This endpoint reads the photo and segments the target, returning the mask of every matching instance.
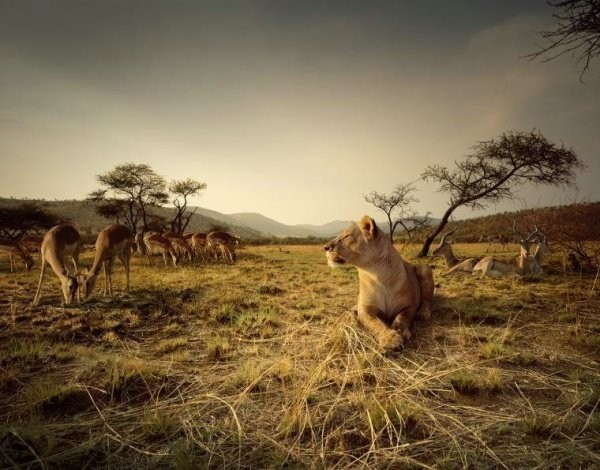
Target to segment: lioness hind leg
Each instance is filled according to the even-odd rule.
[[[418,279],[420,287],[421,301],[417,313],[418,317],[426,320],[430,318],[432,314],[432,304],[435,285],[434,286],[433,274],[431,266],[422,263],[421,265],[413,266]]]

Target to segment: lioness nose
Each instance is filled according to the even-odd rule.
[[[333,247],[334,246],[330,243],[329,243],[325,245],[324,244],[323,249],[325,251],[330,251]]]

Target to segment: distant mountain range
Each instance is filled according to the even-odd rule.
[[[188,231],[207,232],[216,227],[221,227],[247,239],[256,239],[272,237],[327,238],[334,236],[350,224],[350,221],[337,220],[321,225],[307,224],[287,225],[257,213],[244,213],[224,214],[210,209],[191,207],[196,211],[189,224]],[[600,214],[600,202],[591,202],[572,205],[541,208],[494,214],[460,221],[460,231],[454,235],[455,239],[467,242],[478,241],[482,236],[498,234],[513,234],[513,221],[518,220],[523,227],[539,223],[544,227],[544,220],[559,220],[563,219],[567,220],[575,214],[587,223],[594,225]],[[44,200],[5,198],[0,197],[0,207],[13,207],[26,203],[34,204],[54,214],[60,219],[73,223],[82,233],[91,237],[111,222],[97,214],[93,204],[86,201],[76,200]],[[174,215],[174,208],[161,207],[154,209],[155,213],[170,221]],[[382,231],[388,231],[386,221],[376,222]],[[446,231],[451,230],[459,221],[450,222]],[[437,224],[440,219],[432,219],[432,224]],[[551,226],[544,229],[550,230]]]
[[[244,237],[254,239],[264,237],[295,237],[302,238],[311,237],[326,238],[336,234],[349,225],[350,221],[337,220],[321,225],[308,224],[290,225],[282,223],[258,213],[243,213],[225,214],[212,210],[200,207],[190,207],[190,211],[195,209],[196,211],[190,222],[188,230],[198,232],[205,232],[216,226],[226,226],[228,230]],[[13,207],[25,203],[33,203],[53,213],[64,220],[69,220],[83,232],[96,232],[107,225],[110,221],[96,214],[93,204],[86,201],[76,200],[45,200],[6,198],[0,197],[0,207]],[[174,208],[155,208],[155,212],[168,220],[172,219]],[[387,222],[378,223],[383,230],[387,227]]]
[[[287,225],[269,218],[257,213],[237,213],[227,215],[235,220],[239,224],[248,227],[266,234],[278,237],[307,237],[311,236],[318,237],[329,237],[338,233],[349,225],[351,221],[335,221],[320,225],[309,224]]]

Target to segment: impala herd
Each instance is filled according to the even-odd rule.
[[[178,234],[174,232],[158,232],[134,233],[127,227],[117,224],[111,224],[99,232],[94,248],[95,254],[91,269],[79,269],[79,255],[85,248],[79,232],[70,224],[60,224],[51,228],[42,239],[25,235],[19,242],[7,241],[0,241],[0,251],[9,254],[11,273],[16,269],[15,257],[21,257],[28,272],[34,264],[30,253],[40,250],[41,270],[37,288],[33,302],[34,306],[39,303],[41,290],[46,264],[50,266],[60,281],[62,294],[65,304],[70,304],[76,299],[86,298],[92,291],[102,268],[104,272],[104,295],[112,296],[112,283],[111,274],[115,257],[119,258],[124,267],[126,278],[126,292],[130,285],[130,258],[135,253],[146,256],[152,266],[152,254],[162,254],[166,266],[171,262],[176,267],[180,259],[185,258],[191,263],[195,260],[206,262],[217,261],[221,256],[226,263],[234,263],[236,259],[235,249],[239,244],[240,238],[223,231],[213,231],[209,233]]]
[[[31,236],[23,236],[19,242],[9,241],[0,241],[0,251],[9,254],[11,272],[16,269],[15,258],[20,256],[27,270],[31,270],[34,263],[30,253],[40,249],[41,271],[33,303],[38,305],[46,264],[50,266],[60,281],[64,302],[69,304],[87,297],[93,290],[102,267],[104,272],[104,295],[112,296],[112,268],[115,257],[119,258],[124,267],[126,278],[126,291],[130,288],[130,258],[135,253],[147,257],[148,263],[152,265],[152,254],[162,255],[165,267],[170,264],[176,267],[180,259],[187,259],[190,263],[196,260],[200,262],[216,261],[221,257],[227,263],[234,263],[236,259],[235,249],[239,244],[240,238],[223,231],[213,231],[209,233],[190,233],[182,235],[172,231],[162,233],[154,231],[134,234],[129,228],[118,224],[112,224],[100,231],[96,239],[94,260],[91,269],[79,269],[79,254],[84,248],[81,236],[75,228],[68,224],[60,224],[50,229],[42,239]],[[511,275],[540,275],[544,256],[551,251],[548,245],[547,236],[536,227],[526,236],[517,230],[515,222],[512,229],[517,235],[521,253],[517,256],[501,258],[491,257],[459,259],[454,255],[449,237],[457,231],[459,226],[443,235],[438,246],[433,250],[432,255],[444,257],[448,269],[442,276],[463,272],[496,278]]]

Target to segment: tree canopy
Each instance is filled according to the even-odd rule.
[[[16,207],[6,208],[0,208],[0,239],[16,240],[22,237],[26,233],[30,231],[40,231],[49,229],[53,226],[65,221],[39,207],[34,204],[26,203]]]
[[[390,240],[393,244],[393,235],[398,225],[402,226],[408,234],[410,240],[412,230],[426,223],[429,214],[424,217],[418,217],[415,211],[411,208],[411,204],[419,200],[413,195],[415,188],[411,182],[404,184],[398,184],[389,194],[372,191],[367,195],[364,196],[365,201],[375,206],[386,214],[388,223]]]
[[[88,200],[97,203],[97,212],[105,217],[114,218],[136,232],[140,221],[145,231],[150,221],[149,207],[162,205],[168,201],[168,195],[166,191],[166,182],[164,178],[156,173],[148,164],[125,163],[127,164],[117,165],[114,169],[104,174],[97,176],[98,181],[104,187],[88,194]]]
[[[188,225],[191,218],[196,211],[196,207],[192,212],[187,212],[188,198],[197,195],[207,187],[206,183],[199,182],[188,178],[185,180],[178,180],[172,181],[168,188],[170,193],[174,196],[172,202],[176,209],[176,214],[171,223],[171,230],[181,234],[184,232]]]
[[[552,16],[558,21],[554,28],[540,33],[546,42],[539,47],[538,51],[530,55],[532,59],[539,58],[548,61],[565,54],[570,54],[575,58],[576,64],[581,69],[580,78],[588,71],[594,58],[600,54],[600,0],[561,0],[563,1],[547,2],[557,11]]]
[[[426,238],[419,256],[427,256],[431,244],[435,238],[443,229],[454,210],[462,206],[478,209],[507,198],[515,197],[514,189],[518,186],[529,182],[538,185],[575,185],[576,171],[581,170],[584,166],[572,149],[549,142],[538,130],[528,132],[508,131],[496,139],[480,142],[474,148],[474,152],[463,160],[455,161],[454,169],[436,165],[427,167],[421,176],[425,181],[437,183],[440,191],[449,195],[449,206],[437,226]]]

